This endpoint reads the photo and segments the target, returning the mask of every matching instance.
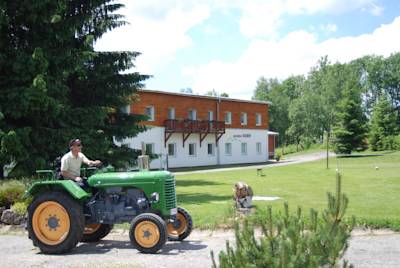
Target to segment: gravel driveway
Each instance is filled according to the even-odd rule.
[[[100,243],[88,244],[79,244],[70,254],[56,255],[41,255],[24,233],[0,235],[0,268],[17,267],[110,267],[177,267],[184,268],[211,267],[210,250],[218,251],[225,248],[225,240],[234,240],[233,231],[194,231],[186,242],[168,242],[160,253],[152,255],[142,254],[131,247],[126,230],[115,230]],[[373,232],[369,231],[355,230],[352,236],[346,258],[357,267],[400,267],[400,234],[389,231],[383,230]]]

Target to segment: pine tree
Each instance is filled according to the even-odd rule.
[[[303,216],[301,208],[298,208],[295,214],[291,216],[287,203],[285,203],[283,215],[279,215],[274,219],[271,208],[269,205],[267,216],[261,219],[258,223],[261,227],[262,235],[258,239],[255,235],[254,226],[245,220],[243,225],[235,224],[236,247],[232,247],[227,241],[226,250],[219,253],[219,267],[223,268],[246,267],[293,267],[297,268],[310,267],[335,267],[343,256],[348,246],[347,241],[354,226],[355,219],[348,225],[344,220],[344,216],[348,203],[348,199],[341,191],[341,176],[337,172],[336,181],[336,195],[328,194],[328,206],[322,213],[322,217],[312,208],[310,212],[310,220],[307,224]],[[217,267],[214,254],[215,253],[211,252],[213,263],[213,268]],[[342,267],[349,266],[345,260]]]
[[[338,105],[338,111],[337,115],[338,121],[337,125],[333,128],[333,133],[335,137],[334,148],[336,153],[350,154],[353,150],[361,150],[365,149],[365,139],[367,135],[367,119],[362,108],[361,95],[356,82],[347,81],[343,94],[343,98]]]
[[[2,127],[3,132],[0,136],[0,170],[6,163],[17,162],[16,172],[31,173],[36,169],[45,167],[48,161],[64,153],[67,149],[68,140],[79,137],[83,140],[86,154],[112,164],[118,159],[118,163],[132,161],[135,155],[133,150],[114,146],[114,138],[119,139],[134,136],[143,129],[137,123],[141,117],[124,113],[121,109],[131,101],[131,96],[147,77],[136,72],[127,73],[123,72],[134,67],[133,62],[139,53],[133,52],[94,52],[94,44],[104,33],[125,24],[121,15],[114,13],[123,6],[111,0],[39,0],[35,1],[21,0],[19,1],[0,1],[0,112],[3,116]]]
[[[398,133],[399,129],[397,123],[397,117],[395,109],[392,107],[387,99],[386,95],[382,95],[378,101],[374,106],[371,121],[371,128],[369,138],[370,136],[369,142],[371,146],[371,149],[375,151],[380,150],[390,150],[395,149],[395,137]]]

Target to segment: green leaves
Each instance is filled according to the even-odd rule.
[[[42,92],[42,93],[46,93],[47,89],[46,87],[46,83],[42,74],[39,74],[34,78],[33,83],[33,87]]]
[[[56,14],[57,15],[53,15],[51,19],[51,23],[57,23],[61,21],[62,17],[60,15]]]

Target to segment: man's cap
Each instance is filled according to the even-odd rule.
[[[69,143],[69,147],[71,147],[75,145],[80,145],[81,144],[81,140],[79,139],[72,139]]]

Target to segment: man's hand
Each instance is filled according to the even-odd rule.
[[[94,160],[96,161],[91,161],[90,165],[93,166],[99,166],[103,163],[99,160]]]
[[[74,180],[76,182],[82,182],[82,178],[78,176],[79,177],[75,177]]]

